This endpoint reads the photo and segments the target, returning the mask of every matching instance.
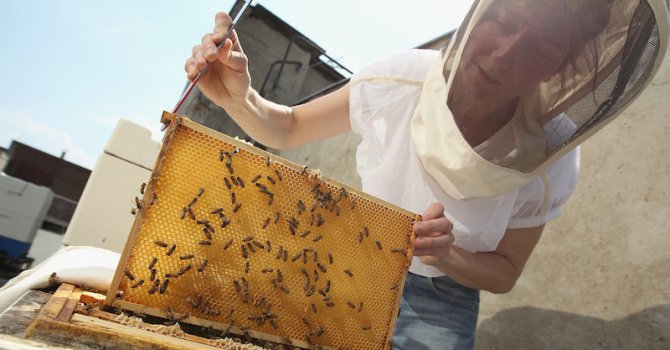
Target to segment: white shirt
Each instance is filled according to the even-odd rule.
[[[440,51],[424,50],[413,50],[379,61],[363,68],[352,77],[350,85],[350,115],[352,130],[363,137],[356,154],[358,172],[361,177],[363,191],[415,213],[422,213],[432,202],[441,202],[445,208],[445,215],[454,225],[455,245],[471,252],[494,251],[507,229],[539,226],[560,215],[562,206],[576,188],[579,168],[579,150],[575,149],[553,164],[528,184],[501,196],[492,198],[458,201],[446,195],[424,169],[414,151],[410,129],[410,121],[418,103],[423,81],[431,64],[440,57]],[[428,277],[435,277],[445,275],[434,267],[423,264],[418,258],[414,258],[410,267],[411,272]]]

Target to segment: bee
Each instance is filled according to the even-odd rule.
[[[330,264],[333,264],[334,260],[333,256],[331,252],[328,252],[328,259]]]
[[[232,186],[229,180],[227,179],[229,178],[224,178],[224,182],[226,186],[229,189],[227,190],[231,190],[232,188]]]
[[[131,208],[131,212],[130,210],[131,215],[133,215],[133,216],[137,214],[137,212],[138,212],[136,208]]]
[[[180,218],[182,221],[185,217],[187,212],[187,208],[185,207],[184,207],[181,212],[180,214]]]
[[[255,186],[259,188],[259,190],[263,193],[268,194],[269,192],[266,186],[261,183],[257,182],[256,181]]]
[[[363,232],[359,232],[358,241],[360,243],[362,243],[364,235],[363,236]]]
[[[310,234],[311,232],[310,230],[306,230],[300,234],[300,237],[303,238]]]
[[[160,294],[164,294],[166,291],[169,284],[170,280],[166,278],[161,285],[159,291]]]
[[[234,285],[237,292],[238,293],[240,293],[242,290],[240,284],[237,280],[234,280],[232,281]]]
[[[232,176],[230,178],[233,185],[238,186],[240,186],[238,181],[237,181],[236,177]]]
[[[359,312],[359,313],[363,311],[363,303],[361,302],[360,301],[358,307],[357,312]]]
[[[136,196],[134,197],[136,198],[134,198],[136,206],[138,210],[142,209],[142,203],[140,199]]]
[[[270,218],[266,218],[262,226],[262,229],[266,229],[269,224],[270,220]]]
[[[267,155],[266,162],[266,167],[269,167],[271,164],[271,160],[270,155]]]
[[[269,254],[271,251],[271,243],[268,239],[266,242],[266,249]]]
[[[127,278],[132,281],[135,280],[135,276],[129,271],[128,270],[124,270],[124,273]]]
[[[152,206],[156,203],[157,199],[157,195],[154,193],[152,193],[152,197],[149,205]]]
[[[324,237],[321,235],[319,235],[311,240],[314,242],[317,242],[321,240]]]
[[[331,285],[331,281],[329,280],[327,280],[323,290],[324,290],[325,293],[328,293],[330,290]]]
[[[334,307],[335,305],[335,303],[331,301],[329,301],[324,304],[328,307]]]
[[[251,180],[252,183],[256,183],[261,177],[260,173],[259,175],[254,176]]]
[[[308,289],[306,293],[306,297],[309,297],[313,295],[316,290],[316,285],[312,284],[309,289]]]
[[[163,123],[161,127],[161,132],[163,132],[169,127],[170,123],[171,122],[165,122],[167,123]]]
[[[217,309],[212,309],[208,306],[205,310],[205,312],[207,315],[218,316],[220,315],[220,311],[216,310]]]
[[[300,174],[303,175],[305,175],[306,174],[308,169],[307,165],[303,166]]]
[[[204,259],[201,264],[197,269],[198,272],[200,273],[204,271],[206,266],[207,266],[208,262],[208,260],[206,259]]]
[[[283,281],[283,277],[282,273],[280,269],[277,269],[276,274],[277,272],[277,278],[278,282],[282,282]]]
[[[351,270],[350,269],[346,269],[342,271],[348,275],[348,276],[353,277],[353,274]]]
[[[145,280],[141,279],[139,280],[133,284],[132,283],[131,288],[133,288],[133,289],[138,287],[144,283],[144,281]]]
[[[369,325],[365,325],[360,328],[364,331],[367,331],[372,329],[372,326],[368,324]]]
[[[297,235],[296,234],[295,228],[292,226],[290,225],[288,226],[290,231],[293,236]]]
[[[318,257],[318,253],[319,252],[315,251],[313,253],[313,260],[314,262],[318,262],[319,258],[318,260],[319,255]]]
[[[375,243],[379,250],[382,250],[382,245],[380,241],[379,240],[375,240]]]
[[[327,271],[326,267],[324,266],[326,265],[324,265],[319,262],[316,263],[318,264],[316,264],[318,268],[322,273],[326,273]]]
[[[302,320],[304,324],[311,328],[312,326],[308,319],[307,318],[303,316],[304,317],[301,317]]]
[[[283,255],[283,261],[286,262],[287,262],[288,258],[288,251],[286,250],[284,250]]]
[[[205,190],[203,189],[205,188],[199,188],[197,195],[197,197],[201,197]]]
[[[253,244],[250,242],[246,243],[247,248],[252,252],[250,253],[256,253],[256,249],[255,249]]]
[[[325,224],[325,220],[321,214],[319,214],[321,213],[317,214],[316,221],[317,227],[321,226],[324,222]]]
[[[270,193],[268,201],[268,205],[272,205],[272,204],[274,200],[274,195],[271,193]]]
[[[350,202],[350,209],[353,210],[355,208],[356,200],[355,198],[352,198]]]
[[[168,244],[162,241],[158,240],[154,240],[154,244],[162,248],[166,248],[168,245]]]
[[[167,273],[163,276],[167,279],[166,280],[169,278],[174,278],[178,277],[178,274],[171,273]]]
[[[266,176],[266,178],[271,184],[276,185],[276,183],[274,179],[270,176],[268,176],[270,175]]]
[[[307,262],[307,252],[304,250],[303,249],[302,256],[303,264],[306,264]]]
[[[192,268],[193,267],[189,264],[181,268],[178,274],[180,276],[184,274]]]
[[[315,270],[313,271],[314,275],[314,282],[318,282],[319,276],[319,274],[317,270]]]
[[[248,252],[246,247],[243,243],[243,245],[241,245],[241,249],[242,257],[245,259],[249,258],[248,257]]]
[[[210,211],[210,214],[218,214],[223,212],[225,210],[222,208],[217,208]]]
[[[279,180],[279,181],[283,181],[283,177],[279,170],[278,169],[274,169],[274,171],[276,175]]]
[[[227,227],[230,223],[230,219],[226,217],[224,216],[226,215],[222,215],[221,217],[222,221],[221,226],[223,228]]]
[[[260,272],[265,273],[270,273],[274,271],[272,268],[265,268]]]
[[[166,254],[167,256],[171,256],[174,252],[176,248],[176,244],[172,244],[168,250],[167,250]]]
[[[390,250],[393,253],[395,253],[403,255],[407,255],[407,250],[403,248],[394,248]]]
[[[148,269],[151,270],[153,269],[157,262],[157,258],[153,258],[153,259],[148,266]]]
[[[189,207],[187,210],[187,212],[189,216],[192,220],[196,220],[195,214],[194,214],[193,210]]]
[[[294,256],[292,257],[291,261],[294,262],[298,260],[303,254],[303,252],[300,252],[298,253]]]
[[[157,270],[155,269],[151,269],[151,271],[150,280],[153,281],[156,279]]]
[[[364,233],[366,238],[369,237],[370,233],[368,227],[366,226],[364,226]]]
[[[221,148],[219,155],[220,162],[223,162],[225,155],[225,151],[222,149]]]
[[[197,242],[200,245],[204,245],[208,246],[212,244],[213,243],[209,240],[201,240]]]
[[[274,224],[277,224],[278,220],[279,221],[281,213],[280,215],[280,212],[276,212],[274,220]]]
[[[235,311],[235,309],[234,308],[230,308],[230,309],[227,315],[224,319],[230,319],[234,313]]]
[[[278,326],[275,320],[271,318],[269,321],[269,322],[271,325],[275,330],[278,329]]]
[[[231,192],[231,201],[234,206],[236,203],[236,196],[234,192]]]
[[[298,215],[301,215],[306,209],[304,202],[302,200],[298,200],[297,205],[296,203],[298,210]]]
[[[283,252],[283,246],[280,246],[278,252],[275,257],[276,260],[281,259]]]
[[[236,146],[234,150],[233,151],[233,155],[236,154],[240,152],[240,148]]]
[[[288,220],[289,225],[295,228],[297,228],[300,224],[300,223],[296,218],[292,217],[291,217],[289,221]]]
[[[313,303],[311,303],[311,308],[314,314],[317,314],[317,308],[315,304]]]
[[[346,303],[350,308],[355,309],[356,309],[356,307],[354,303],[349,300]]]
[[[148,294],[152,295],[153,294],[159,290],[160,284],[160,279],[155,279],[154,282],[153,286],[149,289]]]
[[[249,273],[250,269],[250,262],[248,261],[246,261],[245,268],[244,272],[247,273]]]
[[[234,214],[235,213],[239,210],[242,205],[241,203],[237,203],[233,209]]]
[[[318,338],[319,337],[325,332],[325,329],[323,327],[319,326],[317,326],[315,330],[315,334]]]
[[[232,245],[233,241],[231,238],[228,242],[227,241],[225,245],[224,243],[223,250],[226,250]]]

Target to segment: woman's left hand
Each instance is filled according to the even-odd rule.
[[[414,230],[416,237],[414,248],[414,256],[419,257],[424,264],[433,265],[448,255],[449,255],[454,238],[452,231],[453,223],[444,216],[444,206],[439,203],[432,203],[426,210],[423,215],[423,221],[414,224]]]

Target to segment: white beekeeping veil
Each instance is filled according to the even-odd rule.
[[[458,199],[493,197],[524,185],[548,166],[596,132],[622,112],[646,87],[662,62],[668,41],[668,4],[662,0],[477,0],[440,60],[433,65],[423,87],[418,107],[412,119],[412,140],[423,167],[449,196]]]

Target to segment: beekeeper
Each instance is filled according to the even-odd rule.
[[[425,220],[415,225],[416,243],[393,341],[394,349],[470,349],[474,344],[480,290],[503,294],[514,287],[547,222],[556,217],[576,186],[579,166],[578,145],[613,119],[643,91],[660,65],[668,42],[668,7],[663,0],[477,0],[447,47],[441,51],[411,50],[364,67],[343,88],[303,105],[289,107],[267,101],[251,88],[247,59],[234,32],[218,52],[215,46],[221,42],[232,20],[224,12],[216,15],[214,32],[205,35],[184,66],[191,81],[209,61],[210,68],[197,84],[203,93],[220,106],[254,139],[276,149],[291,148],[351,130],[363,137],[357,151],[357,164],[363,191],[414,212],[422,212]]]

